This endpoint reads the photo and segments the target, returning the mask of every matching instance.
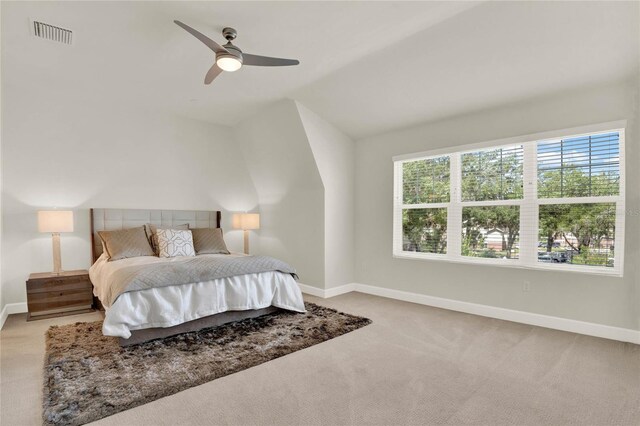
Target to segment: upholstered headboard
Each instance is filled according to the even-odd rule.
[[[166,210],[117,209],[90,209],[91,223],[92,249],[93,261],[95,262],[102,253],[102,244],[100,238],[97,233],[104,230],[117,230],[142,226],[148,223],[156,225],[168,226],[179,225],[188,223],[190,228],[220,228],[221,212],[217,211]]]

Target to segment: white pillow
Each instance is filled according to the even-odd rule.
[[[167,258],[181,256],[195,256],[192,233],[190,230],[164,229],[156,229],[155,234],[158,245],[158,256],[160,257]]]
[[[168,226],[149,224],[149,223],[144,225],[145,231],[149,242],[156,256],[158,255],[158,251],[156,237],[155,233],[156,229],[168,229],[189,230],[189,224],[184,224]]]

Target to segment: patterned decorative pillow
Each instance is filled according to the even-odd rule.
[[[190,230],[162,229],[156,229],[155,234],[158,245],[158,256],[166,258],[181,256],[195,256],[192,233]]]
[[[147,236],[149,242],[156,256],[158,255],[158,246],[155,233],[156,229],[166,229],[189,230],[189,224],[171,225],[172,226],[162,225],[156,225],[148,223],[144,225],[145,232]]]
[[[192,230],[194,246],[197,255],[204,254],[230,254],[223,238],[222,229],[220,228],[197,228]]]

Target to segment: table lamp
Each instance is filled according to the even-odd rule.
[[[74,228],[73,223],[73,211],[61,211],[55,210],[53,211],[38,211],[38,229],[41,233],[52,233],[54,274],[59,275],[61,270],[60,232],[73,232]]]
[[[248,231],[258,229],[260,228],[260,215],[255,213],[240,213],[238,214],[234,214],[232,218],[232,227],[235,229],[242,229],[244,232],[244,253],[249,255],[249,236]]]

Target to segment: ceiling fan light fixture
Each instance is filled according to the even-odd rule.
[[[232,72],[236,71],[241,68],[242,62],[238,59],[230,55],[219,55],[216,61],[217,65],[223,70],[228,72]]]
[[[216,57],[216,63],[211,66],[205,76],[204,82],[207,86],[218,76],[224,71],[231,72],[237,71],[244,65],[253,66],[274,67],[298,65],[300,62],[294,59],[288,59],[249,54],[245,54],[231,42],[236,38],[237,34],[235,29],[226,26],[222,31],[227,43],[222,46],[203,34],[191,27],[175,19],[174,23],[179,26],[199,40],[215,53]]]

